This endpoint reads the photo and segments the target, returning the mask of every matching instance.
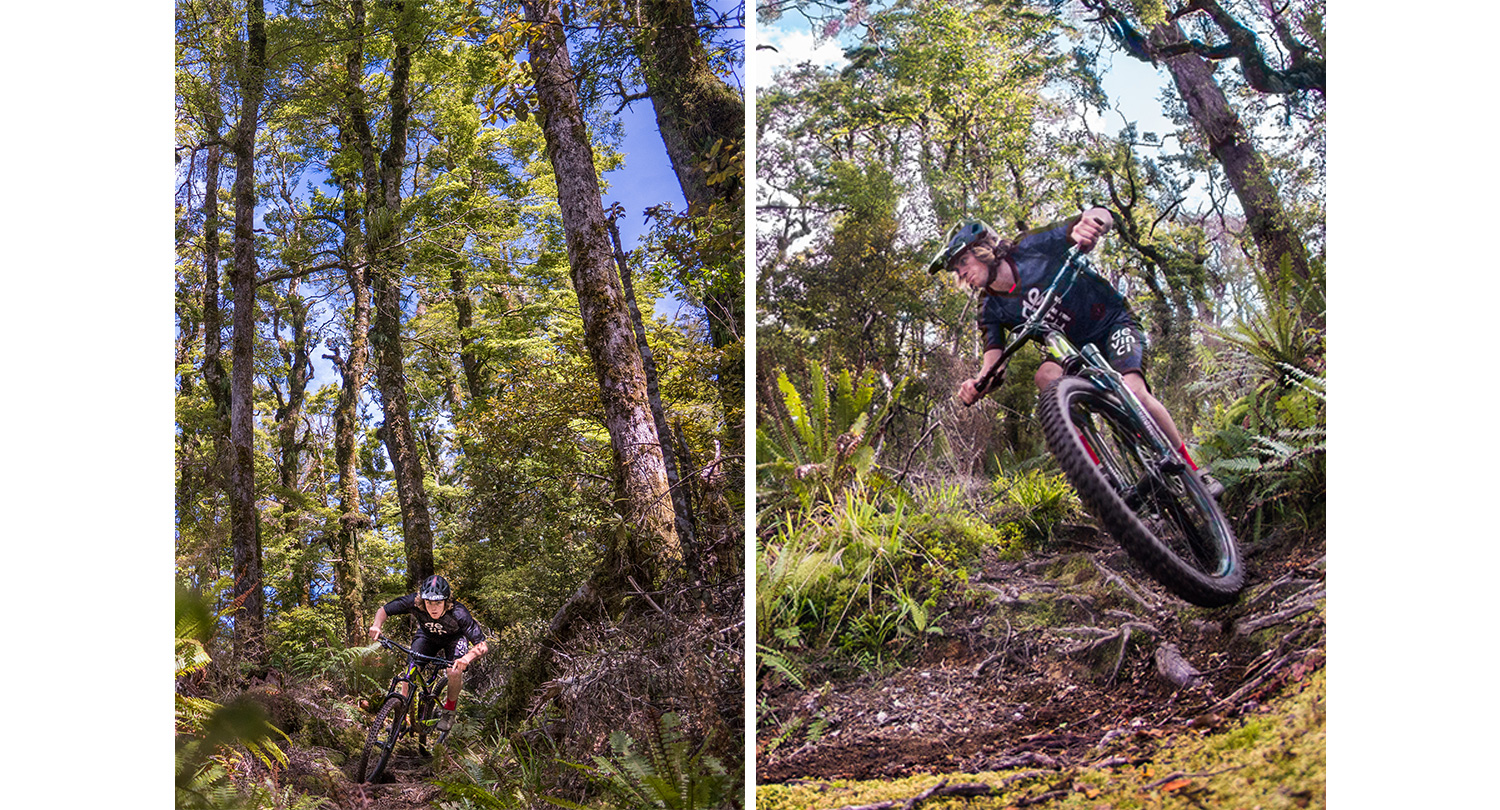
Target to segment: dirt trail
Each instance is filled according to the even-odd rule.
[[[757,734],[757,783],[773,783],[801,779],[866,779],[1024,767],[1058,768],[1095,762],[1104,756],[1102,744],[1124,739],[1146,742],[1180,729],[1220,727],[1324,663],[1322,539],[1289,538],[1245,551],[1250,587],[1236,605],[1214,610],[1195,608],[1171,596],[1137,572],[1122,552],[1083,534],[1057,552],[1018,563],[989,562],[968,586],[987,598],[969,610],[950,614],[943,622],[944,634],[929,642],[918,660],[885,677],[866,676],[799,689],[773,676],[761,696],[769,706]],[[1110,746],[1109,756],[1121,756],[1120,746]]]

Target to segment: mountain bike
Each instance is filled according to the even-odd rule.
[[[1047,318],[1082,273],[1091,272],[1088,260],[1075,246],[1028,320],[1013,330],[999,360],[976,381],[980,392],[994,388],[1008,358],[1031,338],[1040,342],[1049,357],[1061,365],[1065,373],[1040,394],[1038,410],[1047,446],[1087,509],[1143,569],[1177,595],[1199,606],[1215,607],[1233,603],[1245,582],[1233,531],[1217,503],[1117,371],[1092,343],[1077,349]]]
[[[442,673],[453,663],[445,658],[423,655],[395,641],[382,636],[377,641],[382,647],[407,654],[407,664],[392,679],[386,696],[372,723],[356,769],[356,782],[375,782],[381,776],[400,739],[408,735],[416,735],[419,754],[428,756],[427,741],[431,736],[437,744],[445,742],[451,729],[439,732],[436,722],[448,681]],[[403,697],[399,688],[402,683],[408,684],[408,697]]]

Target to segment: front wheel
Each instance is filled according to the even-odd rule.
[[[1245,583],[1235,539],[1225,516],[1192,469],[1181,463],[1159,464],[1136,415],[1116,397],[1078,376],[1063,376],[1042,392],[1038,410],[1048,446],[1087,509],[1145,570],[1175,594],[1195,604],[1212,608],[1233,602]]]
[[[356,782],[374,782],[379,779],[393,752],[397,740],[401,735],[406,717],[406,702],[398,693],[388,696],[372,723],[356,772]]]

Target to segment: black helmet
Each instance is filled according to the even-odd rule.
[[[948,262],[962,251],[977,243],[985,242],[993,246],[999,244],[1001,240],[997,232],[982,220],[967,220],[952,227],[944,238],[944,243],[928,263],[928,273],[935,273],[946,268]]]
[[[451,597],[451,588],[447,580],[439,575],[432,575],[423,582],[419,590],[419,597],[426,601],[448,601]]]

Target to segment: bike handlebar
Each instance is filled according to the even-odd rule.
[[[427,663],[439,665],[446,667],[454,663],[445,658],[418,653],[394,640],[382,635],[377,639],[377,643],[384,647],[405,653],[412,658],[422,663]]]

